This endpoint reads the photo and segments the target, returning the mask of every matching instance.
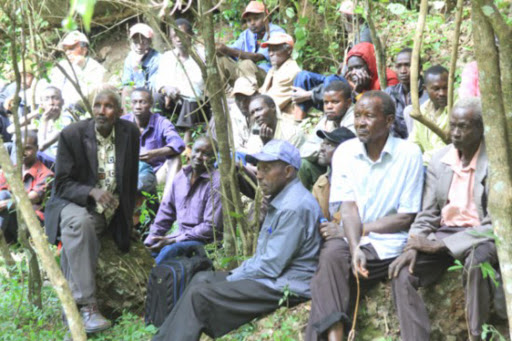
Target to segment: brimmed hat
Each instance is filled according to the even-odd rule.
[[[354,15],[354,4],[352,1],[348,0],[346,0],[341,3],[338,11],[343,14]]]
[[[250,1],[242,15],[243,20],[247,14],[252,13],[267,13],[268,15],[268,10],[266,10],[265,6],[262,2],[256,1]]]
[[[272,35],[271,35],[269,40],[261,44],[261,48],[266,48],[270,45],[276,45],[287,44],[291,46],[292,47],[294,46],[294,42],[293,38],[289,35],[285,33],[276,33]]]
[[[81,42],[85,43],[89,45],[89,41],[85,34],[79,31],[75,30],[70,32],[66,35],[64,37],[60,43],[59,46],[71,46],[76,44],[77,43]]]
[[[130,29],[129,37],[131,38],[136,34],[138,33],[149,39],[153,38],[154,33],[153,29],[148,25],[143,23],[138,23],[133,26]]]
[[[274,139],[265,144],[260,152],[255,154],[249,155],[246,156],[247,161],[253,164],[255,164],[260,161],[263,162],[282,161],[289,164],[298,170],[300,168],[301,162],[300,152],[297,148],[287,141]]]
[[[245,95],[246,96],[250,96],[254,95],[257,91],[257,87],[256,84],[245,77],[240,77],[235,81],[232,92],[232,95],[239,94]]]
[[[348,140],[356,137],[354,133],[347,128],[345,127],[340,127],[330,132],[323,130],[319,130],[316,132],[317,136],[323,139],[326,139],[330,141],[339,145],[340,144]]]

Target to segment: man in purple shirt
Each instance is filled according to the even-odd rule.
[[[222,211],[220,189],[220,173],[213,168],[214,154],[214,149],[209,137],[201,137],[196,140],[192,148],[190,165],[183,168],[175,177],[170,192],[165,195],[149,234],[144,243],[150,250],[158,254],[155,262],[159,264],[178,255],[181,249],[194,245],[202,245],[213,242],[221,237],[222,229]],[[171,234],[166,235],[176,220],[179,228]]]
[[[169,190],[173,180],[181,165],[180,155],[185,148],[185,144],[170,121],[166,118],[158,114],[150,112],[153,104],[153,99],[150,90],[143,88],[136,88],[131,95],[131,101],[133,113],[122,116],[123,119],[133,122],[137,125],[141,133],[140,140],[140,152],[139,159],[151,165],[156,175],[158,184],[165,183],[164,197]]]

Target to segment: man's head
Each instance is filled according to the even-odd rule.
[[[257,95],[252,97],[249,106],[249,112],[259,126],[265,125],[271,127],[275,127],[277,120],[277,113],[276,104],[270,96],[264,95]]]
[[[325,167],[330,166],[332,161],[332,157],[337,147],[344,142],[355,137],[354,133],[345,127],[341,127],[329,132],[322,130],[317,131],[317,136],[323,139],[320,149],[318,157],[318,164]]]
[[[433,103],[435,108],[437,109],[446,107],[447,103],[448,85],[448,70],[440,65],[435,65],[426,70],[424,74],[425,82],[424,86],[427,92],[430,99]]]
[[[175,19],[175,25],[183,34],[188,40],[188,44],[190,45],[191,40],[194,35],[192,24],[187,19],[183,18]],[[176,32],[177,29],[171,28],[170,33],[171,42],[175,48],[181,49],[185,46]]]
[[[37,131],[31,130],[26,131],[23,128],[21,133],[23,144],[23,164],[25,168],[29,168],[33,166],[33,164],[37,161],[38,143]]]
[[[34,79],[34,64],[30,59],[26,59],[21,61],[18,63],[18,69],[21,74],[21,85],[23,89],[29,89],[31,86]]]
[[[395,113],[395,106],[394,102],[388,94],[382,91],[369,91],[364,93],[355,106],[354,117],[354,123],[358,138],[362,142],[366,144],[371,144],[383,139],[387,139],[391,127],[394,121]]]
[[[323,98],[324,106],[323,104],[324,113],[329,121],[333,121],[340,122],[346,113],[352,103],[351,96],[352,89],[347,83],[340,81],[334,81],[327,85],[324,89],[323,94]]]
[[[202,136],[197,139],[194,143],[192,149],[190,157],[190,163],[193,170],[196,174],[201,174],[212,167],[215,159],[215,153],[211,138],[206,136]]]
[[[455,148],[462,152],[467,151],[476,150],[480,144],[483,138],[483,131],[482,108],[480,99],[475,97],[470,97],[459,100],[452,109],[450,117],[450,132],[451,140]]]
[[[271,64],[273,68],[277,69],[285,62],[290,58],[293,51],[294,42],[293,38],[289,35],[285,33],[277,33],[272,35],[268,41],[261,44],[261,48],[268,48],[269,57]]]
[[[151,108],[153,104],[153,100],[152,96],[151,91],[145,88],[136,88],[131,95],[131,102],[133,113],[140,119],[147,119],[151,114]]]
[[[257,95],[257,86],[251,81],[244,77],[239,77],[235,82],[233,88],[232,94],[234,95],[236,104],[237,106],[244,116],[249,117],[250,115],[249,109],[249,105],[251,101],[252,96]]]
[[[60,89],[53,86],[49,86],[43,90],[41,97],[41,107],[43,110],[43,112],[51,112],[52,116],[58,117],[60,114],[64,103]]]
[[[395,61],[395,69],[398,76],[399,81],[406,86],[409,86],[410,82],[410,71],[411,65],[412,49],[408,48],[403,48],[397,55]]]
[[[279,140],[271,140],[263,147],[260,153],[251,155],[247,155],[247,159],[250,163],[257,164],[257,176],[258,182],[263,194],[273,198],[290,182],[296,178],[299,167],[300,169],[301,160],[299,151],[287,141]]]
[[[264,33],[266,24],[268,21],[267,17],[268,13],[263,3],[258,1],[250,1],[242,15],[242,19],[245,20],[250,31],[255,34],[259,34]]]
[[[152,40],[154,33],[151,27],[146,24],[138,23],[130,28],[129,38],[130,36],[130,46],[133,52],[139,55],[144,55],[148,53],[151,47]]]
[[[86,36],[82,33],[78,31],[72,31],[67,34],[63,39],[60,44],[61,47],[64,51],[71,63],[75,64],[80,62],[84,59],[88,52],[89,41]]]
[[[115,89],[106,89],[100,90],[93,100],[93,114],[95,121],[96,128],[101,135],[105,137],[109,135],[116,121],[123,112],[121,103],[121,99]]]

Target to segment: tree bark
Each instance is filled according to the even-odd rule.
[[[510,69],[500,69],[500,65],[510,65],[512,55],[500,53],[495,43],[495,31],[492,24],[486,17],[485,12],[489,13],[494,9],[483,1],[472,0],[472,16],[475,52],[479,70],[480,88],[482,99],[484,122],[484,129],[487,145],[487,150],[489,159],[490,189],[488,208],[492,218],[505,294],[509,324],[512,325],[512,268],[509,264],[512,264],[512,171],[511,167],[512,153],[509,129],[512,123],[512,119],[505,110],[504,102],[509,100],[505,95],[504,89],[510,90],[510,74]],[[503,37],[503,30],[497,35]],[[509,336],[512,338],[512,328]],[[510,44],[509,40],[503,43]]]
[[[7,244],[2,230],[0,228],[0,251],[7,267],[10,276],[12,277],[13,271],[12,272],[12,267],[16,264],[10,252],[8,244]]]
[[[377,65],[378,75],[381,90],[383,91],[387,88],[386,65],[386,51],[380,38],[375,27],[372,17],[373,9],[372,0],[365,0],[366,15],[366,19],[369,26],[372,40],[374,45]]]
[[[448,96],[447,111],[450,113],[454,103],[454,82],[456,66],[458,55],[459,40],[460,34],[460,29],[462,18],[463,0],[457,0],[457,9],[455,23],[455,28],[452,46],[451,60],[450,65],[449,71],[448,86]]]

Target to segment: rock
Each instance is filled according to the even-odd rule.
[[[129,254],[120,252],[110,235],[101,237],[101,249],[98,262],[97,274],[96,278],[98,303],[102,312],[108,317],[114,319],[118,317],[125,311],[140,315],[144,315],[144,307],[146,295],[146,289],[149,273],[154,264],[154,260],[148,251],[140,241],[132,242]]]

